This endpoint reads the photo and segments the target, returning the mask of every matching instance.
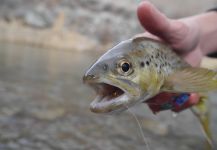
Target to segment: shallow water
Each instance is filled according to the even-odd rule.
[[[90,65],[102,52],[79,52],[43,49],[26,46],[4,44],[0,44],[0,141],[0,150],[62,150],[123,150],[121,149],[130,150],[134,149],[139,150],[146,149],[145,143],[142,138],[138,127],[133,117],[129,113],[124,113],[118,116],[112,116],[98,115],[94,114],[89,111],[89,104],[93,98],[94,94],[91,90],[82,84],[82,76],[84,72]],[[203,150],[204,140],[201,130],[197,121],[189,111],[183,112],[174,119],[170,112],[163,113],[158,116],[152,115],[149,109],[144,105],[140,105],[131,110],[137,115],[151,150],[195,150]],[[214,124],[217,120],[217,101],[213,105],[213,131],[216,138],[217,128]]]

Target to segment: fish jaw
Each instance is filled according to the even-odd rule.
[[[130,83],[125,83],[122,81],[117,80],[119,79],[96,79],[98,80],[87,81],[83,81],[88,84],[90,87],[94,89],[96,93],[96,97],[92,103],[90,105],[90,110],[95,113],[99,113],[110,114],[117,113],[121,112],[125,110],[129,107],[136,103],[141,96],[139,87],[131,86],[127,85]]]
[[[121,112],[125,110],[126,109],[127,109],[128,104],[130,100],[130,97],[125,93],[122,94],[116,97],[113,97],[113,98],[109,96],[97,95],[95,99],[90,105],[90,110],[95,113],[108,113]]]

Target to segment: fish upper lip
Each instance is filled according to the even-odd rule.
[[[94,75],[84,75],[83,78],[83,82],[86,84],[96,83],[100,81],[98,81],[99,79],[100,78]]]

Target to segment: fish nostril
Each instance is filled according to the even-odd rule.
[[[86,76],[88,77],[86,78],[90,79],[94,79],[95,77],[95,75],[90,74]]]
[[[97,78],[95,77],[97,76],[90,74],[88,74],[84,76],[83,79],[84,82],[90,81]]]

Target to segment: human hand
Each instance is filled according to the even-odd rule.
[[[148,31],[144,33],[144,36],[152,38],[159,40],[168,44],[182,57],[190,64],[193,66],[198,66],[203,56],[203,54],[199,44],[199,37],[200,32],[197,23],[192,20],[194,19],[189,18],[178,20],[173,20],[168,18],[163,14],[156,9],[150,2],[144,1],[139,6],[137,12],[139,20],[142,26]],[[153,112],[155,113],[159,111],[166,110],[160,107],[164,104],[170,103],[174,96],[178,96],[178,94],[170,93],[162,93],[147,101],[147,103]],[[199,100],[199,96],[195,93],[191,93],[186,103],[180,106],[175,106],[170,110],[177,112],[181,111],[190,107],[196,104]]]
[[[199,45],[199,29],[197,24],[194,20],[190,18],[186,18],[178,20],[173,20],[168,18],[163,14],[156,9],[151,3],[147,1],[144,1],[138,6],[137,13],[141,25],[148,31],[144,33],[144,37],[145,36],[160,40],[168,44],[180,55],[190,64],[193,66],[197,66],[199,65],[202,58],[203,54]]]

